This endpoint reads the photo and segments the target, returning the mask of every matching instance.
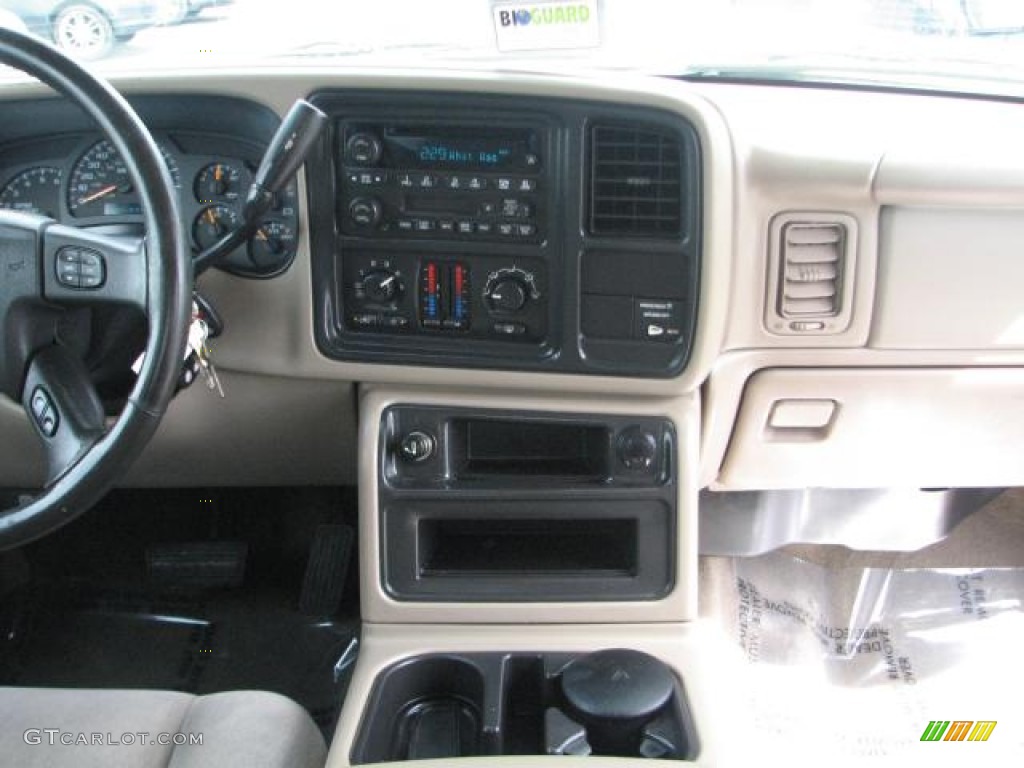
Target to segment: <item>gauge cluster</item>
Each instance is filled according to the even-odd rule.
[[[84,227],[114,225],[131,228],[142,226],[142,205],[121,156],[108,140],[91,135],[69,143],[66,136],[52,142],[52,151],[47,151],[45,142],[32,155],[31,162],[0,167],[0,208],[43,214],[63,223]],[[202,137],[190,135],[184,143],[187,152],[172,134],[154,133],[157,144],[178,193],[183,225],[195,254],[213,245],[239,222],[244,197],[261,154],[259,146],[234,141],[234,156],[223,154],[224,137],[211,138],[212,152],[204,153]],[[224,270],[247,277],[271,277],[284,271],[292,263],[298,243],[298,205],[295,181],[290,182],[247,245],[238,248],[219,265]]]

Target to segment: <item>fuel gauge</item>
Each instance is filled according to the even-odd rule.
[[[296,244],[296,232],[293,226],[287,222],[275,219],[271,219],[262,223],[250,240],[249,245],[249,256],[255,266],[262,271],[266,271],[283,268],[294,255]]]
[[[240,168],[229,163],[219,162],[206,166],[197,174],[194,185],[194,191],[197,201],[204,204],[223,202],[233,202],[239,199],[242,185]]]
[[[204,250],[214,244],[234,229],[238,223],[238,215],[228,206],[218,204],[206,207],[198,214],[193,224],[193,239],[200,250]]]

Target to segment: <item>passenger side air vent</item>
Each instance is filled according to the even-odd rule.
[[[848,279],[852,274],[853,244],[856,230],[853,220],[849,216],[817,214],[788,214],[773,221],[768,302],[766,321],[773,332],[792,334],[834,333],[845,329],[849,323],[851,286]]]
[[[681,234],[683,202],[682,197],[682,159],[680,141],[666,129],[648,125],[601,124],[590,127],[590,187],[589,230],[594,235],[676,238]]]
[[[839,277],[842,266],[843,244],[845,240],[843,226],[835,224],[792,222],[785,225],[782,230],[782,278],[779,298],[780,314],[790,318],[820,318],[835,317],[839,308]]]

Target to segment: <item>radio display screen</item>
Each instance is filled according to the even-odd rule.
[[[484,171],[517,170],[534,170],[539,161],[536,151],[536,137],[532,131],[500,131],[433,128],[429,133],[412,130],[391,129],[384,137],[384,152],[387,165],[397,168]]]

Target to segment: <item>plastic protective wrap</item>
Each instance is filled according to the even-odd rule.
[[[717,616],[732,634],[747,658],[733,687],[749,706],[749,723],[729,724],[736,736],[747,740],[768,764],[823,765],[878,763],[908,765],[1024,765],[1024,664],[1020,658],[1024,635],[1024,569],[932,569],[830,568],[779,554],[746,559],[718,560],[706,572],[718,583]],[[922,740],[926,733],[938,739]]]

